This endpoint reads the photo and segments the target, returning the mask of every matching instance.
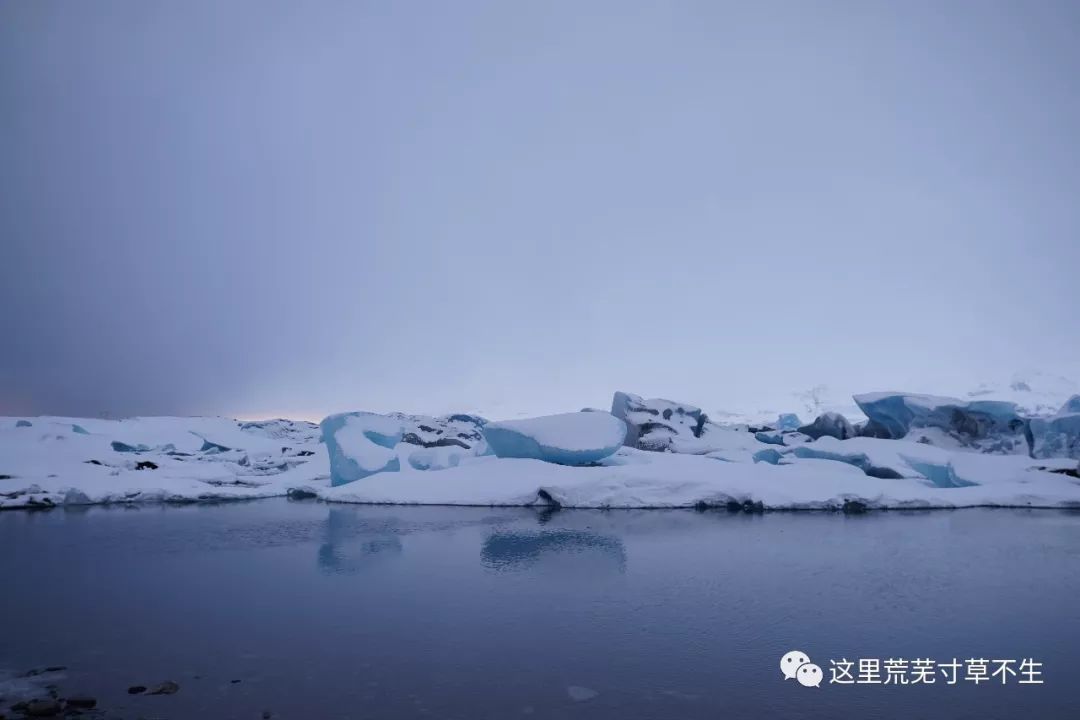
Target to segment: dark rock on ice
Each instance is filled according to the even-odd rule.
[[[800,432],[816,440],[826,436],[834,437],[839,440],[845,440],[855,436],[855,430],[851,423],[841,414],[832,412],[828,412],[821,415],[813,422],[799,428]]]

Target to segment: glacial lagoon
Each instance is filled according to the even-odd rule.
[[[1080,699],[1080,513],[999,509],[872,513],[857,516],[812,512],[747,514],[718,511],[594,511],[333,505],[277,499],[216,505],[111,507],[0,512],[0,574],[5,584],[0,626],[0,691],[55,683],[58,694],[89,693],[107,718],[461,718],[708,719],[754,717],[847,718],[1074,718]],[[934,684],[831,683],[837,661],[1031,659],[1039,664],[1038,683],[1020,684],[1020,675],[974,683],[962,668],[955,686],[939,671]],[[781,674],[780,658],[791,649],[803,652],[824,672],[821,687],[805,687]],[[129,695],[129,686],[176,682],[180,691],[167,696]],[[50,665],[67,668],[21,681],[14,676]]]

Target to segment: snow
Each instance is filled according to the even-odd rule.
[[[627,436],[627,426],[624,421],[608,413],[576,412],[518,420],[489,423],[484,427],[483,434],[495,455],[500,458],[530,458],[567,465],[582,465],[597,462],[611,455],[622,446]]]
[[[458,448],[445,447],[421,448],[407,454],[408,465],[417,470],[438,470],[459,466],[464,458],[471,456]]]
[[[854,500],[870,508],[952,508],[982,506],[1080,507],[1080,485],[1071,477],[1035,469],[1012,458],[978,456],[993,462],[1006,462],[982,484],[959,487],[935,487],[923,478],[877,479],[832,462],[798,460],[785,464],[721,462],[709,457],[624,449],[618,455],[635,456],[640,460],[596,467],[573,467],[529,459],[476,458],[472,463],[437,473],[378,474],[360,483],[319,490],[320,498],[332,502],[498,506],[557,504],[564,507],[593,508],[658,508],[711,506],[724,507],[730,503],[761,502],[770,509],[837,509]]]
[[[329,473],[327,454],[319,445],[316,425],[296,422],[296,436],[288,442],[253,431],[244,431],[240,422],[223,418],[137,418],[114,420],[41,417],[29,421],[0,417],[0,508],[103,503],[185,502],[248,499],[287,494],[291,490],[325,485]],[[202,436],[219,438],[235,448],[226,452],[201,452]],[[117,452],[112,443],[118,443],[136,450]],[[140,462],[157,466],[152,469],[138,469]]]

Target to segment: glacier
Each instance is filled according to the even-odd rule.
[[[577,412],[485,424],[483,434],[497,458],[529,458],[562,465],[585,465],[598,462],[610,456],[623,446],[627,436],[627,423],[611,414],[599,412]]]

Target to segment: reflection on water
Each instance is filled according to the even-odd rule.
[[[498,570],[526,570],[546,556],[574,554],[579,555],[592,555],[603,559],[623,572],[626,564],[626,550],[620,539],[588,531],[568,530],[543,530],[539,531],[520,530],[495,532],[485,539],[481,548],[481,558],[484,566]],[[546,522],[550,517],[541,517],[540,522]]]
[[[376,524],[377,531],[372,532],[372,523],[366,522],[349,509],[331,508],[328,512],[325,528],[325,540],[319,547],[317,557],[318,565],[322,571],[329,573],[353,574],[362,572],[374,563],[401,554],[403,548],[400,536],[392,527],[381,528]]]

